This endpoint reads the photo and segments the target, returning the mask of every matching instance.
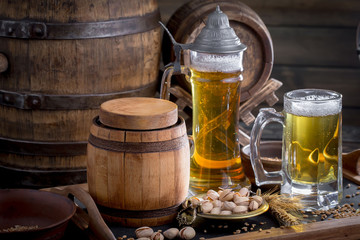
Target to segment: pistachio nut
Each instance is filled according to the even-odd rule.
[[[219,196],[219,200],[222,201],[231,201],[233,199],[234,193],[232,190],[233,189],[224,189]]]
[[[237,206],[234,202],[230,201],[225,201],[222,207],[222,210],[228,210],[233,211],[231,210]]]
[[[256,195],[252,197],[251,196],[251,200],[252,200],[256,201],[259,205],[260,206],[263,202],[263,198],[260,196]]]
[[[213,204],[209,201],[206,201],[202,202],[200,207],[201,211],[201,212],[205,213],[209,213],[213,208]]]
[[[176,228],[171,228],[163,232],[164,237],[170,240],[176,238],[179,233],[179,230]]]
[[[135,230],[135,233],[137,238],[146,237],[150,238],[151,236],[154,232],[152,228],[145,226],[138,228]]]
[[[191,227],[186,227],[182,228],[179,232],[180,239],[181,238],[186,240],[190,240],[193,239],[196,235],[196,234],[195,230]]]
[[[212,190],[209,190],[207,193],[207,195],[208,199],[214,201],[214,200],[218,200],[219,199],[219,195],[216,191]]]
[[[259,207],[259,205],[257,201],[253,200],[252,200],[249,205],[249,210],[253,211],[254,210],[258,209]]]
[[[236,207],[232,209],[232,212],[235,214],[239,214],[248,212],[248,207],[246,206],[239,205],[241,206],[236,206]]]
[[[201,202],[199,198],[195,197],[191,197],[190,200],[190,204],[191,202],[192,207],[196,207],[200,205]]]
[[[224,210],[220,212],[220,215],[231,215],[232,213],[232,211],[228,210]]]
[[[240,205],[247,206],[249,205],[249,200],[251,200],[247,197],[240,197],[240,196],[236,194],[235,196],[234,194],[234,202],[236,205]]]
[[[242,187],[239,191],[240,196],[243,197],[248,197],[250,194],[250,192],[248,188],[243,187],[243,189]]]
[[[151,235],[150,239],[153,240],[164,240],[164,236],[159,232],[155,232]]]
[[[222,207],[223,204],[224,203],[219,200],[214,200],[216,201],[212,201],[213,206],[214,208],[217,207]]]
[[[216,215],[220,214],[221,210],[221,207],[214,207],[210,212],[210,214],[216,214]]]

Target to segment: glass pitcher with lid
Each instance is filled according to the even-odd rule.
[[[172,74],[185,74],[191,84],[192,96],[192,107],[193,113],[192,130],[193,148],[190,165],[190,189],[195,194],[205,192],[210,189],[216,190],[220,187],[233,187],[239,185],[246,187],[250,186],[250,182],[243,172],[240,155],[240,146],[238,142],[239,130],[238,124],[239,120],[240,90],[242,80],[243,64],[242,66],[243,53],[246,48],[229,24],[228,16],[221,11],[219,6],[209,15],[205,26],[192,44],[178,44],[168,32],[174,45],[175,61],[166,68],[162,78],[160,97],[168,100]],[[188,50],[185,61],[186,65],[180,65],[181,50]]]

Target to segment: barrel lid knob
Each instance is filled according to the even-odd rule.
[[[132,130],[147,130],[160,129],[172,126],[178,121],[178,110],[176,104],[167,100],[145,97],[131,97],[127,98],[122,98],[110,100],[101,104],[100,109],[99,118],[101,123],[107,126],[116,128]]]

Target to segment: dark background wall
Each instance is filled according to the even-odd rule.
[[[360,126],[360,62],[356,50],[356,33],[357,27],[360,22],[360,0],[355,0],[242,0],[262,18],[270,33],[273,41],[274,55],[274,66],[271,77],[281,81],[284,85],[276,92],[280,99],[275,108],[281,109],[283,94],[290,90],[302,88],[324,88],[334,90],[343,94],[343,125]],[[167,22],[171,15],[182,5],[188,1],[185,0],[158,0],[163,22]]]

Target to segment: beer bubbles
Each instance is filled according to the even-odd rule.
[[[341,111],[342,106],[341,95],[330,91],[326,93],[326,95],[322,94],[316,95],[319,90],[315,89],[307,89],[306,92],[312,92],[315,94],[305,95],[304,96],[303,92],[295,90],[286,94],[284,98],[284,110],[285,112],[301,116],[313,117],[320,116],[325,116],[337,114]]]
[[[221,72],[228,73],[235,72],[243,70],[242,61],[243,53],[239,52],[231,54],[211,54],[192,51],[190,53],[191,63],[191,67],[199,71],[204,72]]]

